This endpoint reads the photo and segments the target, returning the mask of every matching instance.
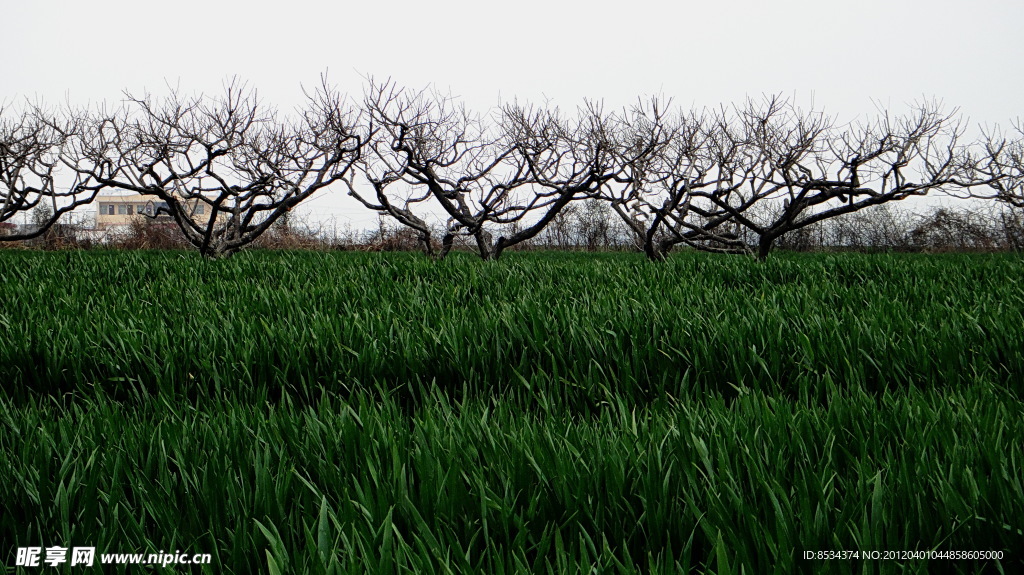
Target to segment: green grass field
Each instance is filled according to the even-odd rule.
[[[781,255],[761,264],[748,258],[681,253],[659,266],[631,254],[512,254],[489,264],[461,254],[438,263],[408,254],[247,252],[220,262],[172,252],[0,252],[0,561],[13,572],[17,547],[90,545],[99,551],[213,553],[212,573],[703,573],[1015,573],[1024,570],[1024,270],[1024,259],[1010,255]],[[1003,551],[1004,560],[804,560],[805,551]]]

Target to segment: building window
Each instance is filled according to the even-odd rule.
[[[131,204],[129,204],[126,206],[127,210],[127,215],[133,215],[134,210],[134,206]]]
[[[199,215],[204,215],[205,211],[205,205],[202,203],[198,203],[196,206],[196,214]]]
[[[127,206],[123,204],[118,204],[118,215],[126,215],[127,211]]]
[[[106,204],[105,206],[101,206],[105,208],[104,212],[108,215],[114,215],[115,213],[115,209],[114,204]]]

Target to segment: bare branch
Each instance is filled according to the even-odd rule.
[[[277,220],[315,192],[343,179],[360,156],[367,134],[357,131],[357,114],[323,78],[317,90],[308,93],[305,106],[294,120],[277,121],[274,111],[261,104],[255,92],[236,79],[230,81],[217,99],[200,96],[189,98],[175,92],[164,98],[128,96],[125,105],[115,112],[98,116],[81,153],[87,164],[78,171],[101,185],[157,198],[163,202],[188,241],[207,257],[227,256],[253,241]]]

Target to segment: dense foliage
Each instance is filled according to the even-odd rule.
[[[212,572],[641,572],[895,572],[979,572],[997,568],[982,561],[820,562],[800,560],[803,550],[1004,550],[1006,573],[1024,567],[1024,449],[1024,261],[1014,256],[789,255],[765,261],[684,252],[655,267],[636,255],[512,254],[499,265],[460,254],[438,263],[406,254],[246,252],[227,260],[201,262],[198,255],[169,252],[0,252],[0,537],[9,555],[15,546],[83,543],[114,551],[186,549],[215,554]]]

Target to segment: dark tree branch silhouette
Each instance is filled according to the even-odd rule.
[[[642,153],[622,159],[626,169],[625,176],[602,189],[600,197],[611,204],[614,211],[632,232],[639,247],[650,260],[661,261],[674,246],[682,244],[705,251],[743,251],[743,245],[725,229],[732,217],[728,212],[698,197],[696,191],[713,189],[720,192],[719,166],[728,160],[729,150],[718,147],[722,140],[714,131],[721,124],[714,115],[706,112],[668,115],[666,103],[653,99],[648,103],[640,103],[622,117],[619,128],[624,142],[631,142],[631,150],[642,149]]]
[[[820,113],[802,112],[786,101],[773,96],[762,103],[748,102],[736,115],[727,132],[738,150],[735,163],[720,166],[724,185],[713,191],[695,191],[755,235],[758,258],[767,257],[778,237],[817,222],[876,205],[924,195],[936,190],[949,190],[977,185],[970,177],[967,149],[958,142],[964,131],[955,111],[946,114],[936,102],[918,103],[909,115],[894,117],[885,111],[875,122],[840,127]]]
[[[359,157],[366,135],[357,132],[357,113],[325,81],[307,96],[306,105],[295,120],[278,121],[273,110],[262,105],[255,92],[233,79],[219,98],[199,97],[187,98],[174,91],[165,99],[129,96],[125,106],[113,113],[101,115],[83,153],[90,167],[84,175],[105,186],[158,198],[185,236],[206,258],[228,256],[247,245],[310,195],[342,179]]]
[[[373,191],[372,198],[351,185],[349,193],[370,208],[387,213],[419,233],[426,251],[430,252],[430,232],[423,218],[412,213],[412,205],[428,202],[447,219],[438,257],[445,257],[459,234],[472,238],[482,259],[498,259],[504,250],[537,236],[569,202],[594,195],[606,183],[622,176],[624,170],[610,117],[597,104],[587,104],[575,118],[565,118],[559,110],[515,104],[507,105],[495,112],[492,123],[470,112],[452,97],[434,92],[407,92],[387,83],[370,85],[366,106],[378,138],[369,145],[374,161],[367,177]]]
[[[71,150],[75,145],[75,140],[80,137],[84,122],[80,114],[70,111],[51,113],[38,106],[16,113],[0,108],[0,224],[8,223],[16,216],[33,211],[33,225],[21,231],[0,234],[0,241],[13,241],[34,238],[46,233],[62,216],[92,201],[100,188],[86,178],[74,178],[66,188],[57,183],[62,166],[75,167],[77,163]]]
[[[1019,119],[1014,125],[1015,134],[1009,137],[1004,136],[999,129],[989,131],[984,134],[981,144],[983,149],[976,161],[977,177],[981,185],[974,188],[973,197],[989,200],[993,199],[1018,209],[1024,209],[1024,124]]]

